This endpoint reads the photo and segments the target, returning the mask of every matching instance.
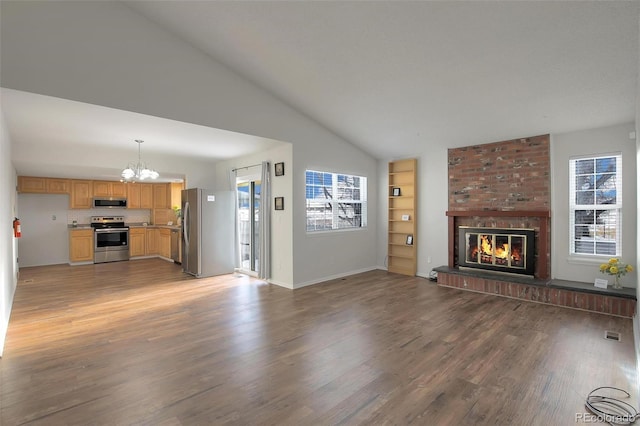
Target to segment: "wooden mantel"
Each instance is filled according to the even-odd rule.
[[[448,217],[448,265],[451,269],[455,267],[455,235],[456,217],[520,217],[524,218],[531,217],[535,217],[540,218],[540,229],[537,248],[539,254],[538,259],[539,264],[536,269],[539,273],[538,279],[544,279],[548,278],[547,269],[547,255],[548,251],[547,240],[550,219],[551,215],[549,210],[483,210],[451,211],[445,212]]]

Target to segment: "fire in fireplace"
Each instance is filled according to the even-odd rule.
[[[534,250],[535,230],[531,229],[491,228],[476,228],[459,226],[458,261],[460,267],[475,268],[534,276]]]

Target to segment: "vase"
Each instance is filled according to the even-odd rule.
[[[623,288],[621,283],[620,280],[620,276],[616,275],[615,274],[614,279],[613,288],[616,289],[621,289]]]

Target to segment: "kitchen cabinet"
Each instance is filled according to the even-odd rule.
[[[153,209],[153,184],[138,184],[140,187],[140,208],[145,209]]]
[[[130,228],[129,238],[130,257],[142,256],[146,255],[146,228]]]
[[[48,178],[40,177],[18,176],[18,192],[23,193],[37,193],[60,194],[68,194],[70,186],[69,179]]]
[[[92,208],[93,188],[93,182],[89,180],[71,180],[71,185],[70,208],[73,209],[88,209]]]
[[[38,177],[18,176],[18,192],[25,193],[46,193],[46,178]]]
[[[103,197],[126,198],[127,196],[127,191],[126,184],[122,182],[112,181],[93,181],[93,197]]]
[[[50,194],[69,194],[70,190],[70,179],[66,179],[46,178],[46,192]]]
[[[159,231],[159,252],[160,256],[169,259],[171,258],[171,229],[165,228],[160,228]]]
[[[147,228],[146,231],[146,255],[155,255],[159,254],[159,229],[155,228],[151,229]]]
[[[153,184],[153,209],[171,209],[170,202],[170,188],[169,184]]]
[[[181,208],[181,193],[184,188],[184,183],[170,183],[170,208],[172,209],[175,207]]]
[[[183,183],[168,183],[164,184],[153,184],[154,189],[153,206],[154,209],[173,209],[173,207],[180,207],[181,203],[181,192],[183,188]]]
[[[127,207],[130,209],[153,209],[153,184],[131,183],[126,184],[127,194]]]
[[[80,230],[69,230],[69,236],[70,240],[69,247],[69,254],[70,262],[77,262],[94,261],[94,233],[93,229],[82,229]]]

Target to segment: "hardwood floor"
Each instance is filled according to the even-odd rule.
[[[632,393],[631,405],[637,405],[636,374],[631,320],[438,287],[427,280],[374,271],[293,291],[240,275],[195,280],[181,272],[179,266],[157,259],[71,267],[63,265],[22,269],[0,370],[0,424],[5,425],[129,424],[144,425],[275,424],[321,424],[538,425],[575,424],[576,413],[584,413],[584,398],[591,389],[605,385],[618,386]],[[603,339],[605,329],[622,333],[621,343]]]

